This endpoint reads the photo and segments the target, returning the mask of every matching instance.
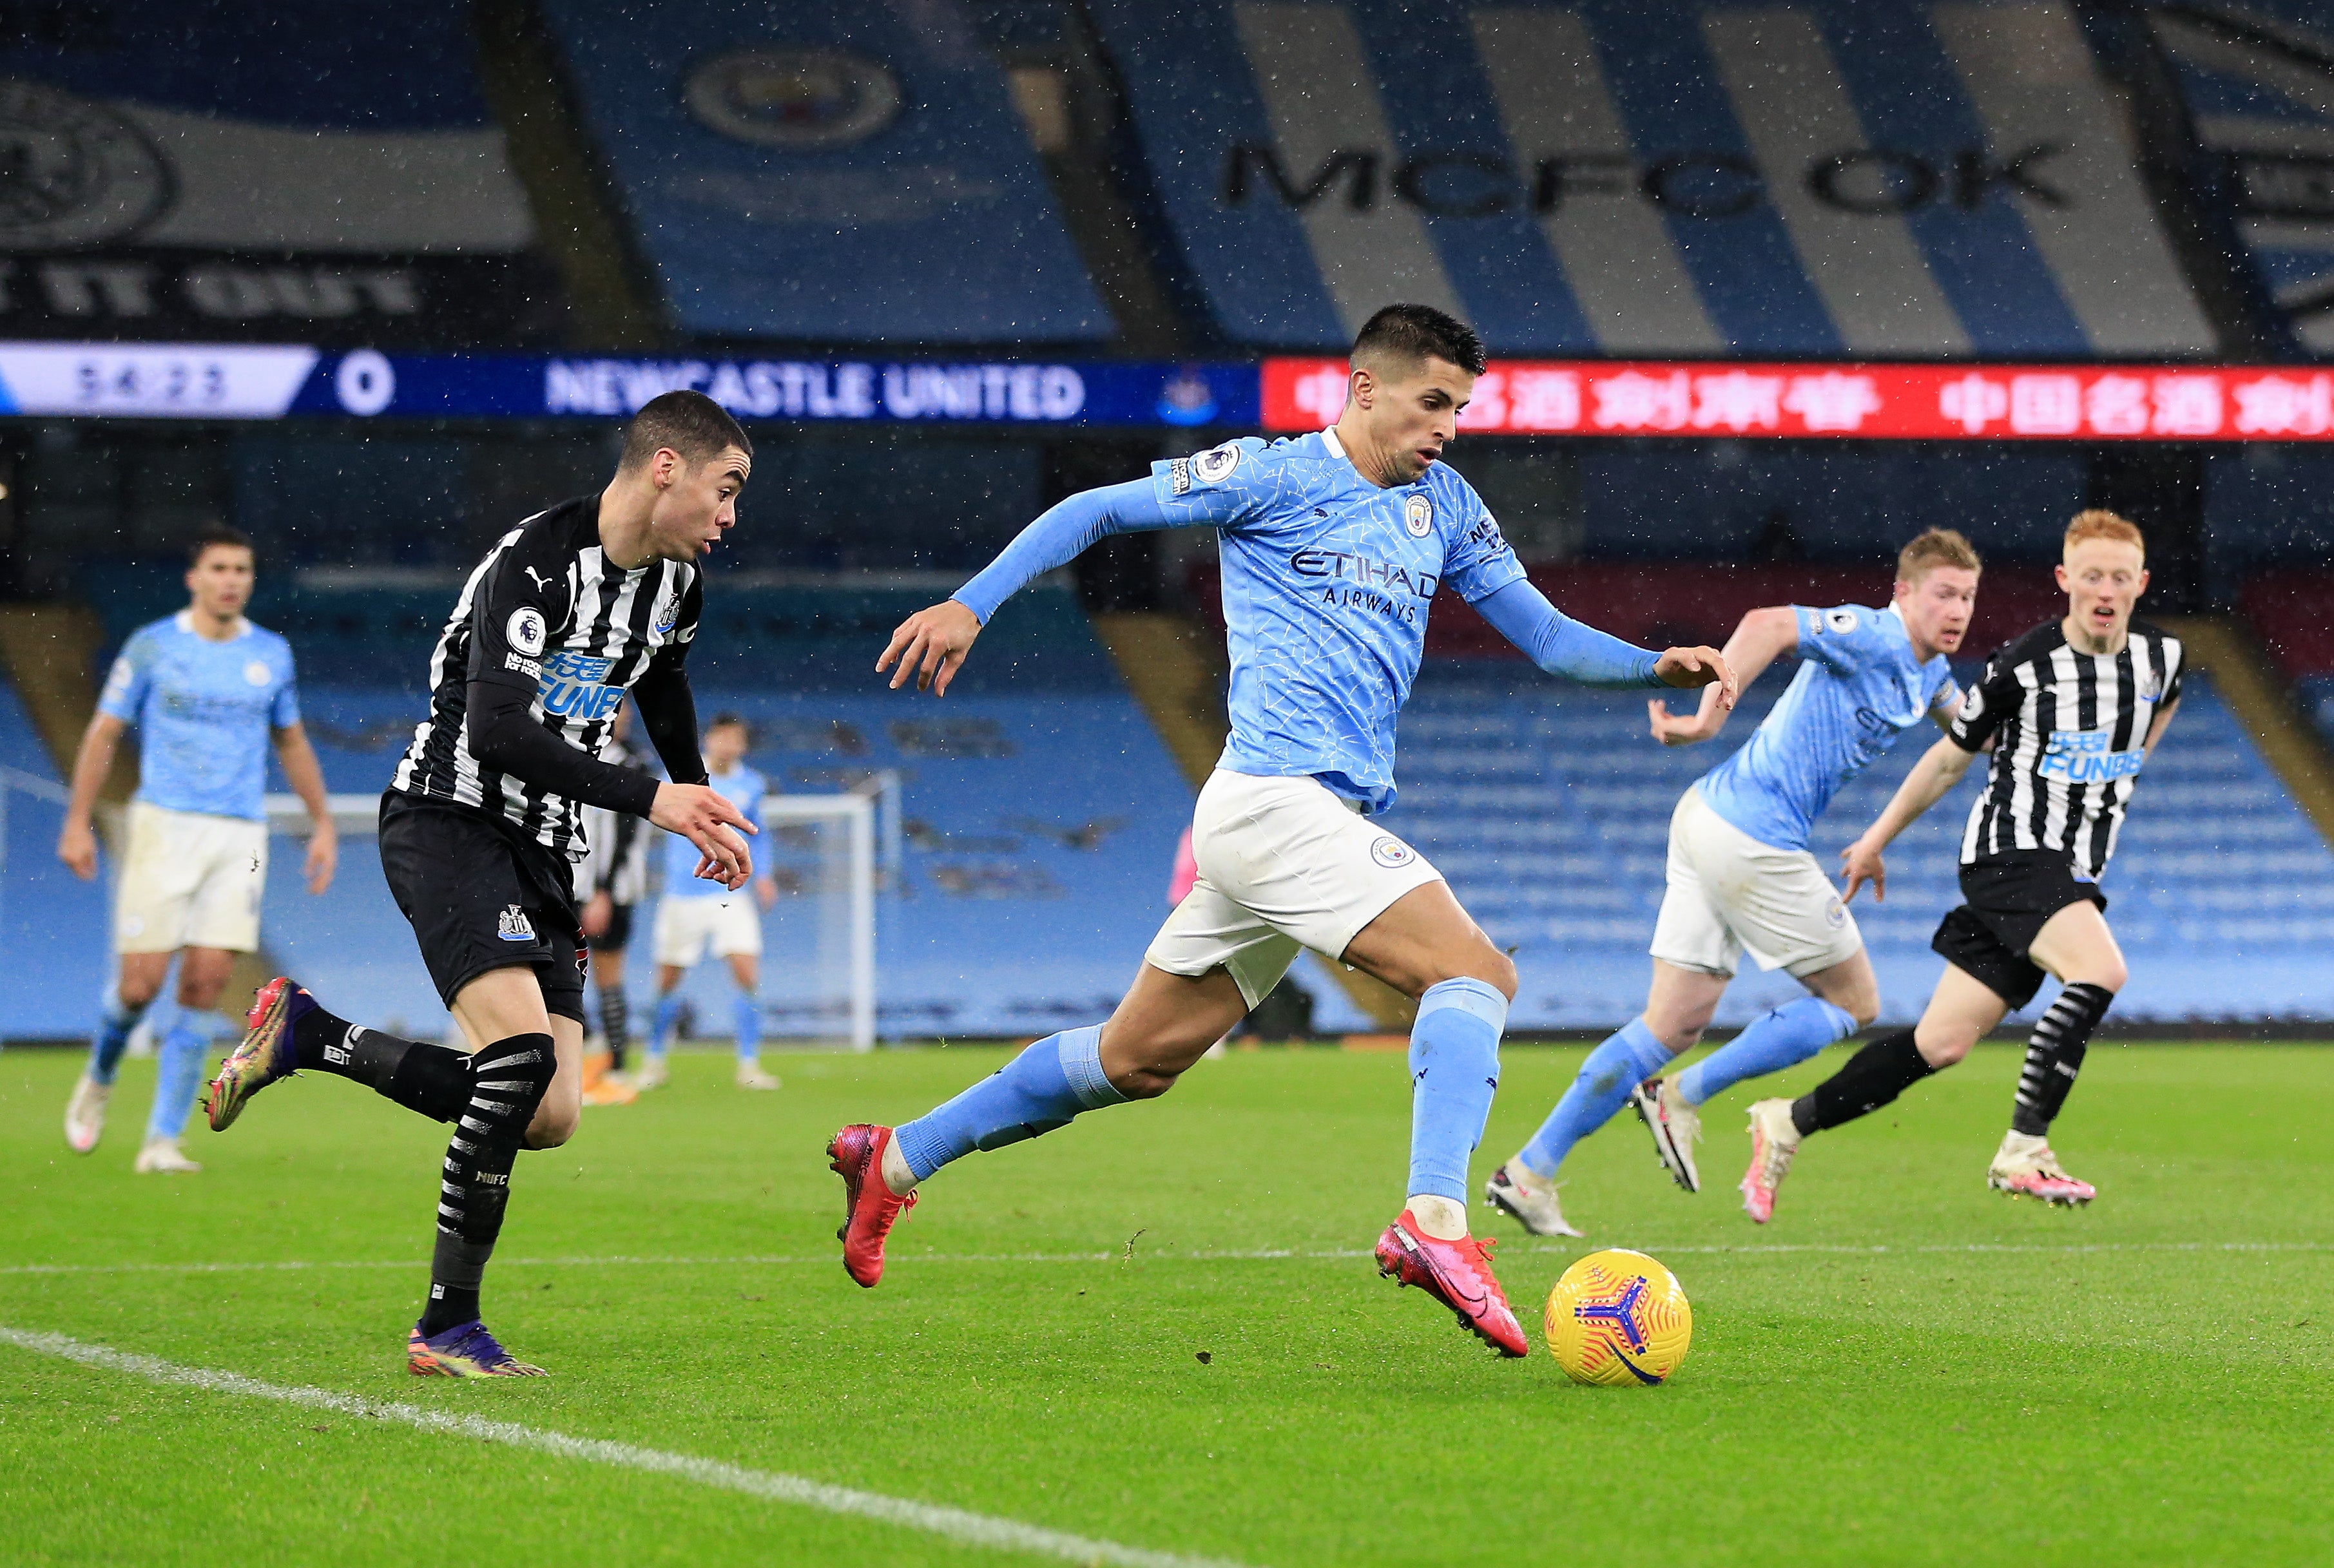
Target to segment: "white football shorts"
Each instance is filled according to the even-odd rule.
[[[1195,808],[1192,842],[1200,879],[1162,926],[1145,955],[1146,963],[1167,973],[1195,977],[1226,967],[1252,1007],[1278,985],[1302,946],[1337,959],[1356,935],[1395,900],[1417,887],[1442,880],[1440,873],[1407,842],[1368,822],[1352,804],[1311,777],[1260,777],[1218,769],[1203,787]]]
[[[134,801],[128,812],[128,846],[117,889],[114,926],[116,951],[124,954],[167,953],[189,946],[247,953],[257,949],[268,845],[265,822],[240,818],[178,811]]]
[[[659,899],[653,938],[656,963],[683,968],[692,967],[706,957],[758,956],[764,948],[759,911],[749,888],[729,893],[678,897],[668,894]]]
[[[1696,786],[1686,791],[1673,812],[1668,842],[1667,885],[1650,951],[1654,957],[1682,967],[1725,976],[1735,973],[1741,954],[1747,951],[1764,970],[1782,969],[1801,978],[1853,957],[1864,946],[1856,922],[1810,851],[1777,849],[1745,833],[1707,805]]]

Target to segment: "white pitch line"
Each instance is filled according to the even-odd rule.
[[[2085,1255],[2108,1253],[2312,1253],[2334,1250],[2334,1242],[2221,1242],[1884,1244],[1804,1244],[1693,1245],[1632,1244],[1632,1249],[1652,1254],[1750,1256],[1806,1255],[1874,1256],[1972,1254]],[[429,1267],[429,1259],[148,1263],[0,1265],[0,1277],[130,1274],[200,1274],[324,1270],[410,1270]],[[746,1255],[721,1256],[608,1255],[497,1259],[500,1267],[709,1267],[834,1265],[836,1254]],[[1143,1261],[1206,1262],[1346,1260],[1374,1256],[1368,1249],[1269,1249],[1178,1251],[1162,1248],[1140,1254]],[[1072,1253],[971,1254],[896,1254],[892,1264],[1095,1264],[1124,1261],[1123,1250]],[[1567,1255],[1583,1249],[1560,1245],[1509,1243],[1506,1255]]]
[[[413,1429],[685,1479],[699,1484],[920,1531],[969,1545],[1128,1568],[1240,1568],[1229,1561],[1147,1550],[990,1515],[622,1443],[574,1437],[509,1422],[363,1398],[313,1387],[281,1385],[87,1343],[64,1335],[0,1326],[0,1341],[33,1352],[160,1383],[179,1385],[407,1425]]]

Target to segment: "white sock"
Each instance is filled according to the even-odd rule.
[[[1429,1237],[1448,1241],[1462,1238],[1469,1234],[1465,1205],[1461,1202],[1431,1195],[1412,1195],[1407,1201],[1407,1208],[1419,1228]]]
[[[886,1140],[879,1171],[884,1183],[894,1197],[905,1197],[916,1185],[916,1179],[901,1150],[896,1136]]]

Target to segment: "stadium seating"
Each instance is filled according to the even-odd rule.
[[[1112,322],[1085,275],[998,64],[952,2],[904,9],[802,0],[781,8],[657,0],[548,0],[545,8],[565,53],[592,132],[612,170],[679,326],[697,335],[955,344],[1085,341],[1109,336]]]
[[[24,205],[5,240],[19,260],[10,280],[7,330],[12,335],[321,340],[366,345],[508,343],[543,337],[564,324],[552,272],[535,251],[532,212],[483,96],[467,5],[460,0],[351,0],[332,5],[226,9],[203,0],[82,0],[16,13],[0,44],[0,69],[11,79],[14,120],[43,151],[14,167]]]
[[[753,762],[787,792],[836,792],[882,768],[898,771],[904,785],[905,881],[881,899],[879,967],[883,1035],[1035,1034],[1102,1017],[1126,984],[1161,915],[1176,839],[1189,819],[1191,793],[1066,590],[1040,585],[1018,597],[992,621],[975,659],[943,701],[882,692],[872,662],[896,621],[940,595],[925,588],[820,589],[800,585],[717,591],[691,663],[701,716],[733,708],[754,719],[761,736]],[[333,793],[370,794],[384,787],[422,709],[421,662],[447,593],[286,590],[272,620],[294,638],[304,678],[304,717]],[[326,996],[359,998],[380,1024],[434,1036],[448,1024],[385,886],[369,838],[347,840],[340,880],[319,899],[300,887],[297,837],[275,839],[265,909],[269,953]],[[820,1024],[783,954],[790,910],[775,917],[767,996],[774,1034],[809,1033]],[[130,603],[139,576],[110,601],[116,638],[153,613],[168,581],[157,569],[147,603]],[[723,982],[710,966],[688,991],[710,1033],[726,1032]],[[1357,1027],[1360,1017],[1325,995],[1324,1024]],[[634,987],[645,1002],[654,980],[642,947]],[[84,946],[101,960],[101,919],[92,915]],[[427,601],[429,620],[420,632],[405,621]]]
[[[1219,328],[1236,341],[1313,350],[1338,348],[1385,297],[1422,299],[1464,313],[1500,353],[2145,354],[2208,353],[2216,342],[2143,187],[2129,127],[2067,0],[1883,7],[1837,0],[1786,7],[1718,0],[1412,6],[1402,0],[1202,0],[1172,6],[1102,0],[1093,9],[1127,88],[1152,185]]]
[[[2299,349],[2321,356],[2334,351],[2334,195],[2329,195],[2329,133],[2334,131],[2334,17],[2316,0],[2248,0],[2244,3],[2147,6],[2153,31],[2175,69],[2198,139],[2220,166],[2212,185],[2236,239],[2244,246],[2257,283]]]
[[[2287,572],[2257,577],[2246,582],[2242,601],[2245,613],[2279,670],[2290,681],[2303,709],[2329,745],[2334,745],[2334,572]]]
[[[0,681],[0,935],[18,976],[37,977],[0,986],[0,1040],[64,1037],[85,1031],[93,1020],[109,972],[107,884],[81,882],[56,859],[55,849],[64,813],[53,795],[63,780],[13,688]],[[36,781],[34,789],[19,787],[24,780]]]
[[[1496,942],[1515,944],[1523,985],[1512,1016],[1517,1028],[1601,1027],[1641,1007],[1648,966],[1644,952],[1662,893],[1667,821],[1682,791],[1740,742],[1781,689],[1780,675],[1760,683],[1718,744],[1665,750],[1647,736],[1644,698],[1521,678],[1513,661],[1452,660],[1429,666],[1403,724],[1402,797],[1386,822],[1427,853]],[[2147,769],[2105,885],[2133,976],[2114,1015],[2121,1021],[2322,1015],[2334,1009],[2334,854],[2280,784],[2204,677],[2190,678],[2179,717]],[[1855,910],[1881,977],[1886,1019],[1916,1017],[1942,966],[1927,948],[1939,916],[1959,899],[1955,874],[1959,836],[1981,768],[1892,849],[1886,902],[1859,898]],[[1837,797],[1811,845],[1826,866],[1878,811],[1925,744],[1917,733]],[[1735,1025],[1799,992],[1795,981],[1747,966],[1718,1017]]]

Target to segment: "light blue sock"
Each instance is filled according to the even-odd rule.
[[[149,1140],[161,1138],[175,1139],[181,1135],[207,1063],[210,1037],[209,1016],[184,1013],[160,1043],[157,1054],[157,1083],[145,1136]]]
[[[1623,1107],[1637,1084],[1660,1072],[1672,1057],[1640,1016],[1600,1044],[1587,1057],[1574,1082],[1519,1156],[1527,1168],[1544,1178],[1552,1178],[1574,1144],[1604,1125]]]
[[[1003,1068],[925,1115],[897,1128],[893,1133],[904,1159],[919,1182],[973,1150],[990,1150],[1058,1129],[1085,1111],[1123,1102],[1126,1097],[1109,1083],[1099,1063],[1100,1025],[1064,1032],[1034,1043]]]
[[[1442,982],[1423,992],[1412,1032],[1409,1062],[1413,1089],[1413,1120],[1407,1194],[1434,1196],[1465,1203],[1469,1158],[1480,1140],[1500,1076],[1499,1046],[1507,1015],[1507,999],[1489,983],[1470,977]]]
[[[1823,1048],[1855,1033],[1858,1026],[1851,1014],[1819,996],[1808,996],[1773,1009],[1758,1018],[1733,1039],[1686,1070],[1678,1079],[1679,1092],[1688,1104],[1697,1106],[1739,1082],[1793,1066],[1818,1053]]]
[[[647,1049],[650,1055],[661,1058],[669,1051],[683,1002],[676,991],[661,997],[657,1005],[652,1030]]]
[[[93,1036],[87,1071],[93,1082],[111,1085],[114,1081],[120,1061],[125,1053],[130,1036],[147,1008],[127,1008],[116,996],[108,996],[97,1033]]]
[[[750,1063],[757,1060],[762,1019],[757,997],[750,994],[737,996],[733,1005],[734,1028],[737,1056],[740,1063]]]

